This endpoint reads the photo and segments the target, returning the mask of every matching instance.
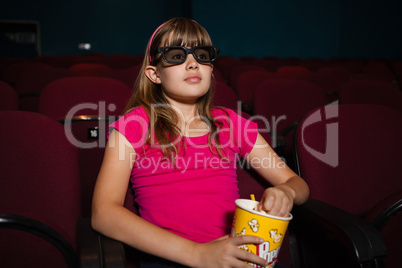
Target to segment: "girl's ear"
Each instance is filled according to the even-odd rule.
[[[161,84],[161,81],[157,72],[157,70],[155,66],[148,65],[145,69],[145,74],[148,78],[151,81],[156,84]]]

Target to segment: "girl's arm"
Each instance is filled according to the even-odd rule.
[[[269,214],[280,216],[287,216],[294,204],[298,205],[307,201],[309,194],[309,190],[308,186],[304,180],[288,167],[269,145],[259,133],[256,142],[252,150],[245,160],[266,180],[274,187],[266,189],[261,200],[259,209],[269,212]]]
[[[249,243],[259,244],[263,242],[260,238],[252,236],[243,236],[221,239],[207,243],[196,243],[171,233],[144,220],[124,207],[124,201],[135,156],[135,152],[131,145],[122,134],[117,131],[112,131],[106,149],[104,158],[96,184],[94,192],[91,221],[94,229],[105,235],[120,241],[140,250],[191,267],[249,267],[243,260],[247,260],[265,267],[266,261],[253,254],[237,248],[241,245]]]

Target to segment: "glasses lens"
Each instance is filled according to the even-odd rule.
[[[215,58],[215,51],[213,47],[197,47],[194,52],[195,55],[198,60],[202,62],[210,62],[214,60]]]
[[[169,47],[164,50],[164,55],[165,59],[169,62],[178,63],[183,62],[186,58],[186,51],[182,48],[169,48]]]

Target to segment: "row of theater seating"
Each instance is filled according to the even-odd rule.
[[[229,57],[220,57],[215,64],[214,74],[217,80],[223,82],[235,91],[237,98],[241,101],[246,112],[253,113],[253,99],[258,84],[263,81],[272,79],[301,80],[313,83],[319,86],[330,101],[336,99],[344,84],[353,81],[379,81],[391,84],[399,89],[400,62],[370,61],[365,62],[356,60],[332,61],[327,62],[316,60],[321,63],[321,68],[311,68],[311,60],[297,61],[247,58],[242,60]],[[3,59],[3,67],[0,71],[0,79],[13,87],[20,98],[32,98],[32,95],[38,95],[49,82],[59,78],[74,76],[97,76],[114,78],[123,82],[131,88],[139,70],[139,64],[132,65],[123,69],[113,70],[104,63],[82,62],[72,65],[67,68],[56,67],[44,62],[50,61],[34,61],[14,63],[9,59]],[[25,105],[26,100],[22,100],[20,104],[23,110],[32,110],[36,108]],[[273,62],[277,65],[275,71],[271,71],[266,65]],[[87,57],[81,56],[82,61]],[[283,65],[287,64],[294,63],[294,65]]]
[[[402,213],[402,192],[400,163],[402,159],[402,113],[391,108],[376,105],[358,104],[341,105],[332,104],[319,107],[304,115],[296,128],[294,156],[297,160],[296,170],[310,185],[310,199],[306,204],[293,210],[294,219],[290,223],[288,237],[281,248],[280,263],[297,267],[399,267],[402,263],[400,248]],[[79,149],[67,138],[65,128],[56,120],[38,113],[22,111],[0,111],[0,124],[7,127],[1,128],[2,151],[5,156],[0,163],[2,174],[0,193],[0,217],[1,245],[0,258],[6,267],[20,267],[36,264],[40,267],[76,267],[95,262],[97,267],[103,267],[101,263],[112,262],[113,267],[136,267],[138,254],[127,248],[125,253],[122,245],[92,232],[88,224],[88,215],[83,212],[81,191],[85,191],[79,167],[81,162]],[[238,170],[238,178],[241,197],[246,198],[253,192],[259,200],[266,186],[256,173],[241,165]],[[133,193],[128,189],[125,206],[135,212]],[[94,236],[97,243],[85,246],[85,236]],[[108,253],[115,253],[109,258]]]
[[[237,59],[230,57],[220,57],[215,64],[214,74],[217,81],[215,104],[221,105],[235,109],[241,108],[245,112],[251,115],[258,114],[269,117],[274,116],[285,115],[287,119],[280,122],[284,127],[276,127],[281,131],[308,109],[324,103],[321,95],[325,94],[328,102],[339,99],[343,103],[372,103],[386,105],[399,109],[401,101],[401,94],[394,89],[399,89],[399,75],[398,62],[351,60],[335,60],[325,61],[321,60],[279,59],[261,59],[251,58]],[[66,57],[45,57],[29,62],[10,64],[0,75],[4,81],[13,87],[19,97],[19,107],[23,110],[38,111],[38,96],[46,85],[50,82],[63,77],[74,75],[111,77],[119,80],[131,87],[138,73],[139,64],[123,70],[113,70],[105,65],[107,57],[103,55],[72,56],[69,62]],[[63,69],[47,66],[42,62],[51,63],[55,66],[69,66],[68,69]],[[111,76],[111,72],[117,72],[124,73],[124,77]],[[310,96],[306,88],[311,88],[316,86],[315,92]],[[288,109],[302,105],[306,108],[293,108],[297,115]],[[5,102],[9,109],[15,101]],[[283,106],[274,109],[270,108],[279,103]],[[299,102],[300,96],[310,98],[304,98],[304,102]],[[281,100],[287,98],[285,102],[277,102],[273,99]],[[269,95],[274,89],[277,93],[273,96]],[[272,105],[265,105],[265,101],[272,102]],[[139,62],[141,55],[135,57]],[[318,93],[317,87],[321,89],[322,93]],[[77,58],[87,62],[78,62]],[[124,55],[118,55],[121,60]],[[287,93],[285,88],[291,88]],[[66,60],[64,65],[59,63]],[[301,93],[302,88],[305,94]],[[70,64],[75,61],[75,65]],[[241,106],[237,102],[241,101]],[[275,80],[270,82],[266,80]],[[74,73],[71,69],[75,69]]]
[[[283,156],[290,160],[289,165],[292,165],[292,139],[294,126],[301,117],[313,109],[331,102],[329,101],[320,87],[312,83],[299,80],[285,80],[267,80],[258,84],[255,91],[253,99],[253,114],[260,115],[267,119],[270,124],[270,131],[273,142],[273,146],[283,150]],[[339,93],[338,98],[332,101],[342,104],[355,104],[359,103],[383,105],[402,112],[402,92],[395,87],[385,82],[379,81],[352,81],[344,84]]]
[[[36,113],[24,111],[0,111],[0,134],[2,153],[0,164],[1,173],[0,178],[0,258],[2,267],[67,267],[71,268],[80,267],[114,267],[123,261],[124,256],[115,255],[110,259],[107,251],[101,250],[102,244],[113,243],[112,240],[99,240],[98,236],[91,228],[89,218],[82,213],[81,194],[85,183],[80,176],[80,158],[79,149],[67,139],[63,125],[56,120],[47,116]]]
[[[238,59],[230,57],[221,57],[216,61],[214,73],[217,80],[223,81],[237,93],[240,100],[247,105],[251,105],[252,98],[255,86],[259,81],[267,79],[295,79],[308,81],[319,85],[330,98],[334,99],[344,83],[354,80],[379,80],[393,84],[398,87],[402,66],[400,60],[395,62],[374,60],[369,61],[357,60],[330,60],[326,61],[320,60],[308,60],[272,59],[264,59],[250,58]],[[42,59],[26,60],[7,58],[0,59],[0,79],[13,86],[19,95],[26,94],[39,93],[47,83],[61,77],[80,75],[85,76],[97,76],[110,77],[120,80],[131,87],[138,72],[140,64],[141,55],[137,55],[134,60],[129,60],[130,65],[123,62],[118,69],[107,66],[107,58],[102,61],[100,56],[96,62],[90,56],[70,56],[76,63],[72,65],[67,56],[51,57],[55,63],[50,60],[43,60],[47,57],[42,55]],[[251,75],[249,71],[253,71],[253,78],[246,77]],[[66,64],[58,64],[59,61],[66,61]],[[124,55],[117,55],[120,59],[124,59]],[[255,81],[249,86],[250,81]],[[81,61],[74,59],[78,57]],[[132,57],[127,54],[127,58]]]
[[[113,245],[113,241],[98,236],[90,227],[91,202],[93,189],[104,151],[107,125],[122,112],[131,94],[131,87],[136,75],[138,62],[128,61],[125,67],[121,69],[105,67],[104,63],[95,63],[95,57],[80,58],[76,57],[47,57],[31,61],[23,61],[5,68],[1,74],[4,81],[0,81],[2,95],[0,99],[1,113],[2,122],[8,128],[1,128],[0,135],[5,142],[2,146],[4,155],[0,164],[2,168],[0,213],[1,223],[1,240],[0,260],[5,267],[24,267],[28,266],[43,267],[117,267],[124,262],[124,254],[110,256],[103,245]],[[20,109],[35,112],[16,111]],[[120,244],[117,249],[123,248]],[[76,111],[70,111],[75,107]]]
[[[271,58],[243,58],[239,59],[226,56],[220,56],[215,63],[220,72],[218,76],[224,78],[229,85],[236,89],[236,81],[241,73],[248,70],[255,70],[266,71],[280,78],[297,78],[310,79],[311,73],[328,75],[327,79],[332,77],[329,75],[336,75],[338,79],[354,80],[359,79],[381,80],[389,82],[394,82],[399,79],[402,68],[402,61],[342,59],[320,60],[322,59],[282,59],[270,57]],[[143,55],[138,55],[134,56],[122,54],[114,55],[98,55],[90,54],[88,55],[54,56],[43,56],[35,58],[31,60],[20,58],[0,58],[0,75],[1,79],[9,83],[15,82],[17,72],[21,73],[25,69],[36,66],[39,68],[46,67],[53,67],[57,69],[71,70],[78,75],[103,75],[111,70],[124,70],[141,64]],[[13,68],[9,69],[10,65],[15,65]],[[109,63],[113,60],[113,64]]]
[[[384,105],[400,110],[402,106],[402,94],[399,89],[397,68],[390,68],[391,64],[384,61],[368,61],[354,60],[335,61],[330,64],[316,60],[315,70],[311,67],[312,61],[308,61],[311,69],[307,69],[306,61],[296,61],[274,60],[249,58],[241,60],[229,57],[220,57],[215,65],[214,74],[216,81],[216,88],[214,104],[231,108],[236,110],[240,109],[250,115],[259,115],[267,120],[258,120],[267,141],[274,135],[272,143],[285,158],[291,160],[291,149],[292,125],[305,113],[314,108],[332,101],[338,101],[343,104],[352,103],[368,103]],[[44,92],[47,84],[62,77],[71,77],[71,69],[75,69],[75,75],[79,76],[76,83],[82,85],[74,87],[84,90],[86,86],[97,87],[97,82],[92,82],[91,85],[77,81],[89,79],[81,76],[102,77],[107,77],[105,69],[114,72],[125,71],[125,79],[118,79],[131,88],[139,69],[139,65],[122,70],[113,70],[109,67],[100,66],[105,63],[79,63],[71,66],[67,69],[57,69],[36,61],[30,62],[10,64],[1,75],[16,92],[19,98],[19,107],[23,110],[38,111],[39,96]],[[109,99],[106,95],[88,97],[93,91],[89,90],[85,97],[73,93],[76,103],[92,100],[96,102]],[[8,89],[8,95],[14,95],[9,102],[4,97],[0,108],[4,106],[8,109],[15,109],[15,95]],[[277,63],[275,73],[267,70],[267,61]],[[116,110],[117,114],[122,111],[121,108]],[[295,66],[286,66],[292,62]],[[392,66],[399,66],[396,61]],[[361,76],[359,80],[355,78]],[[64,109],[62,113],[68,111]],[[59,114],[59,119],[63,116]]]
[[[244,58],[240,59],[222,56],[217,59],[215,65],[219,70],[218,77],[226,79],[226,82],[236,90],[237,80],[240,74],[247,70],[266,71],[274,75],[279,78],[296,78],[309,79],[313,72],[315,74],[328,75],[325,79],[331,79],[331,75],[337,76],[336,79],[346,81],[344,80],[367,79],[373,79],[394,82],[399,79],[401,73],[402,65],[401,61],[361,60],[331,59],[333,60],[307,59],[308,60],[296,59],[260,58]],[[69,70],[78,75],[104,75],[113,70],[125,70],[141,64],[143,55],[134,56],[121,54],[119,55],[92,55],[58,56],[42,56],[31,60],[19,58],[0,58],[0,78],[8,83],[14,83],[18,76],[27,69],[34,67],[40,68],[49,67],[53,67],[57,69]],[[114,65],[109,63],[111,58],[116,62]]]
[[[282,136],[286,137],[286,143],[290,145],[292,134],[291,127],[303,114],[316,107],[330,102],[321,88],[314,84],[306,81],[286,79],[267,79],[259,82],[255,87],[255,91],[252,98],[252,110],[242,102],[234,90],[220,80],[216,81],[216,89],[214,101],[215,105],[227,107],[237,110],[241,109],[248,114],[261,116],[265,120],[259,120],[261,131],[268,138],[267,133],[276,134],[273,141],[274,148],[279,143],[283,144],[283,138],[279,141],[275,139]],[[40,95],[26,96],[19,99],[11,86],[0,81],[0,86],[3,96],[0,102],[1,109],[17,109],[18,102],[35,109],[28,109],[34,111],[38,111],[58,119],[64,118],[70,109],[81,103],[92,103],[99,104],[102,100],[106,103],[115,105],[112,111],[105,111],[110,115],[117,116],[122,112],[131,93],[131,89],[123,83],[113,79],[97,77],[71,77],[56,80],[50,83],[42,90]],[[351,81],[344,84],[338,95],[338,100],[341,104],[356,103],[368,103],[387,106],[402,111],[402,93],[394,86],[382,81]],[[91,112],[87,109],[78,111],[82,115],[94,115],[100,112],[93,108]],[[285,154],[290,160],[292,146],[285,146]],[[254,77],[254,73],[246,72],[252,74],[250,77]],[[51,105],[55,107],[46,107]]]
[[[34,62],[46,64],[58,68],[67,69],[74,65],[82,63],[87,63],[102,64],[107,66],[112,69],[125,69],[135,65],[141,64],[143,59],[143,55],[117,54],[106,55],[106,54],[94,52],[95,53],[91,53],[80,55],[43,55],[30,59],[18,57],[8,57],[0,58],[0,74],[6,69],[8,65],[16,63],[23,63]]]
[[[45,86],[38,98],[38,113],[45,115],[64,124],[68,132],[66,131],[71,142],[80,148],[80,169],[83,180],[83,208],[84,214],[88,216],[90,212],[93,186],[98,172],[103,155],[103,151],[106,141],[106,136],[107,126],[119,116],[123,113],[125,107],[131,95],[132,91],[128,86],[121,82],[112,78],[96,77],[70,77],[57,79]],[[18,98],[10,86],[0,81],[0,90],[10,93],[10,99],[4,93],[0,103],[3,103],[3,110],[16,110]],[[227,86],[221,82],[217,82],[223,102],[219,105],[229,106],[232,102],[235,109],[236,100],[235,93]]]
[[[260,58],[253,57],[235,58],[228,56],[220,56],[214,64],[222,71],[222,75],[227,79],[234,74],[242,69],[258,68],[287,77],[296,77],[310,72],[321,73],[334,73],[342,76],[355,79],[366,78],[372,79],[393,80],[396,76],[400,76],[402,67],[402,62],[397,60],[375,60],[353,59],[331,59],[327,60],[319,59],[279,58],[272,57]],[[0,58],[0,74],[2,74],[9,65],[17,63],[39,63],[58,68],[65,69],[74,68],[73,65],[85,63],[93,64],[103,70],[119,70],[128,68],[142,63],[143,55],[135,55],[121,54],[107,55],[100,53],[92,53],[85,55],[45,56],[40,56],[33,59],[18,58],[12,57],[4,58]],[[290,70],[287,68],[282,68],[290,66],[297,67]],[[235,76],[231,82],[234,87],[233,81],[237,78]],[[80,67],[76,70],[80,71]],[[237,68],[241,65],[243,67]]]
[[[402,159],[402,141],[399,137],[402,133],[402,113],[394,109],[383,106],[364,104],[343,104],[338,105],[328,105],[314,110],[303,116],[296,129],[294,152],[296,163],[296,170],[306,181],[310,188],[310,200],[303,206],[294,210],[295,221],[291,231],[305,237],[294,239],[295,243],[301,243],[299,254],[307,267],[376,267],[383,267],[380,256],[385,256],[385,267],[398,267],[402,265],[399,242],[402,237],[401,225],[402,221],[402,170],[398,164]],[[330,235],[322,230],[324,225],[329,222],[348,225],[352,234],[352,229],[361,227],[349,221],[351,215],[357,216],[361,223],[378,235],[364,251],[365,247],[357,244],[351,247],[359,257],[360,261],[347,260],[350,253],[346,247],[338,247],[339,240],[346,239],[347,228]],[[364,242],[369,236],[367,233],[354,241]],[[371,261],[376,255],[377,261]],[[328,238],[331,242],[327,243]]]

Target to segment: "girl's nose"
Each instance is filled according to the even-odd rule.
[[[193,55],[194,54],[189,53],[186,61],[187,67],[187,68],[192,69],[198,69],[198,64],[199,64],[198,62]]]

